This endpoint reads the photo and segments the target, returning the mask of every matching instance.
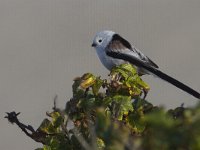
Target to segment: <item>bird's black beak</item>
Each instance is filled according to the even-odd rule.
[[[95,47],[98,45],[96,43],[91,43],[93,44],[90,46]]]

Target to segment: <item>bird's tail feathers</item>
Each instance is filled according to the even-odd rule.
[[[180,89],[181,89],[186,92],[190,94],[199,99],[200,99],[200,93],[199,93],[193,89],[179,81],[172,77],[168,75],[157,69],[155,69],[153,70],[155,71],[151,72],[160,78],[170,83]]]

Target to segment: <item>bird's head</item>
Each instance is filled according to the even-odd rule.
[[[94,47],[96,49],[105,49],[112,39],[112,38],[115,33],[115,32],[107,30],[103,30],[105,31],[101,31],[97,33],[93,40],[92,47]]]

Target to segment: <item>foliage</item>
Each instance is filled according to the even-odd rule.
[[[104,80],[89,73],[85,74],[81,77],[76,78],[72,87],[73,91],[73,96],[70,101],[67,102],[65,110],[61,110],[55,107],[52,113],[46,113],[49,118],[44,119],[40,126],[33,134],[32,138],[37,141],[43,143],[43,148],[39,148],[36,150],[85,150],[83,149],[92,150],[144,150],[142,149],[155,150],[159,149],[166,150],[177,150],[200,149],[200,105],[198,105],[194,108],[187,109],[182,106],[175,108],[177,109],[165,111],[164,108],[154,106],[142,98],[142,94],[145,97],[149,89],[149,86],[138,75],[135,69],[131,65],[126,64],[113,68],[110,74],[110,80]]]

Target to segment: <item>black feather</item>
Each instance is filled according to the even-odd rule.
[[[112,38],[112,41],[120,41],[126,48],[131,49],[132,49],[131,45],[128,41],[123,38],[118,34],[114,34]]]

